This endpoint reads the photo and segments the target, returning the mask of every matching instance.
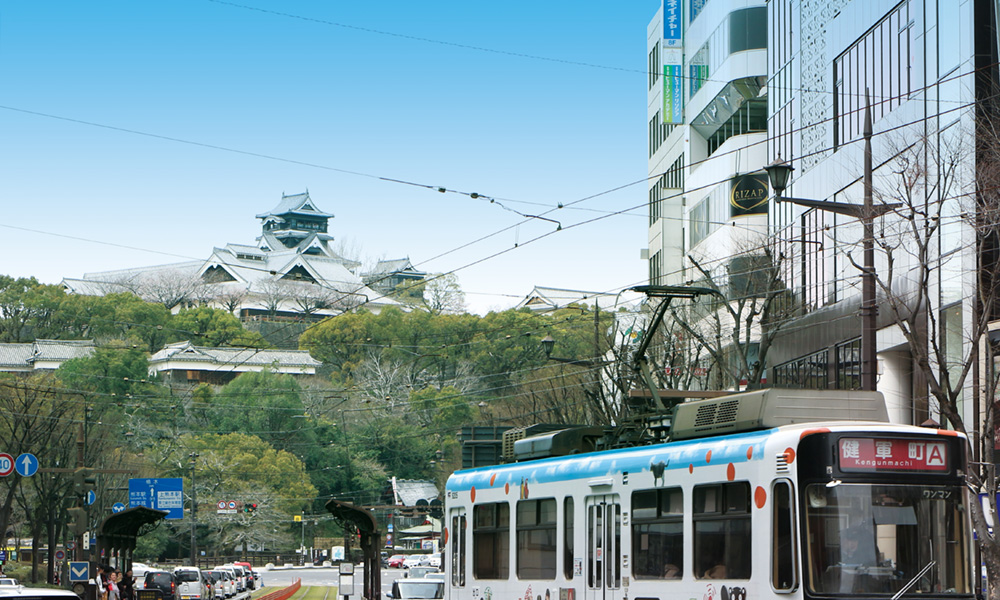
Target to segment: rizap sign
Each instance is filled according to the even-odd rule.
[[[768,200],[769,190],[767,174],[756,173],[734,177],[731,182],[730,199],[730,216],[734,217],[761,214],[766,214],[768,210]]]

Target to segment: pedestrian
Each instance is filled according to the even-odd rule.
[[[118,569],[114,569],[110,575],[108,585],[108,600],[120,600],[120,596],[118,584],[121,574]]]
[[[103,565],[97,565],[96,570],[95,581],[97,596],[98,600],[108,600],[108,587],[107,585],[108,579]]]
[[[134,577],[131,569],[127,570],[119,583],[119,595],[121,600],[135,600]]]

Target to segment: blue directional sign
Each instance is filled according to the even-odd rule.
[[[87,505],[93,505],[96,501],[96,493],[92,490],[88,490],[85,501]]]
[[[125,508],[126,508],[124,504],[120,502],[113,504],[112,509],[111,509],[113,513],[119,513],[125,510]]]
[[[72,582],[85,582],[89,580],[89,562],[83,561],[69,561],[69,580]]]
[[[24,453],[19,455],[15,461],[15,469],[18,474],[25,477],[33,476],[37,471],[39,467],[39,461],[32,453]]]
[[[134,478],[129,480],[129,507],[135,507],[140,506],[168,512],[166,519],[183,519],[183,478],[152,478],[148,479]]]

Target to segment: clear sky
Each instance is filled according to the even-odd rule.
[[[0,273],[54,283],[90,272],[207,258],[213,247],[254,241],[261,228],[255,215],[275,207],[282,196],[307,190],[320,209],[334,213],[330,232],[369,258],[409,258],[428,272],[456,271],[472,310],[510,307],[537,285],[607,292],[646,282],[646,263],[638,258],[646,243],[646,27],[660,0],[457,2],[253,0],[77,1],[11,0],[0,5],[0,199]],[[423,184],[492,197],[497,201],[425,189]]]

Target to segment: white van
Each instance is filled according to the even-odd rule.
[[[196,567],[178,567],[174,570],[174,574],[177,584],[177,595],[180,600],[210,600],[211,594],[200,570]]]

